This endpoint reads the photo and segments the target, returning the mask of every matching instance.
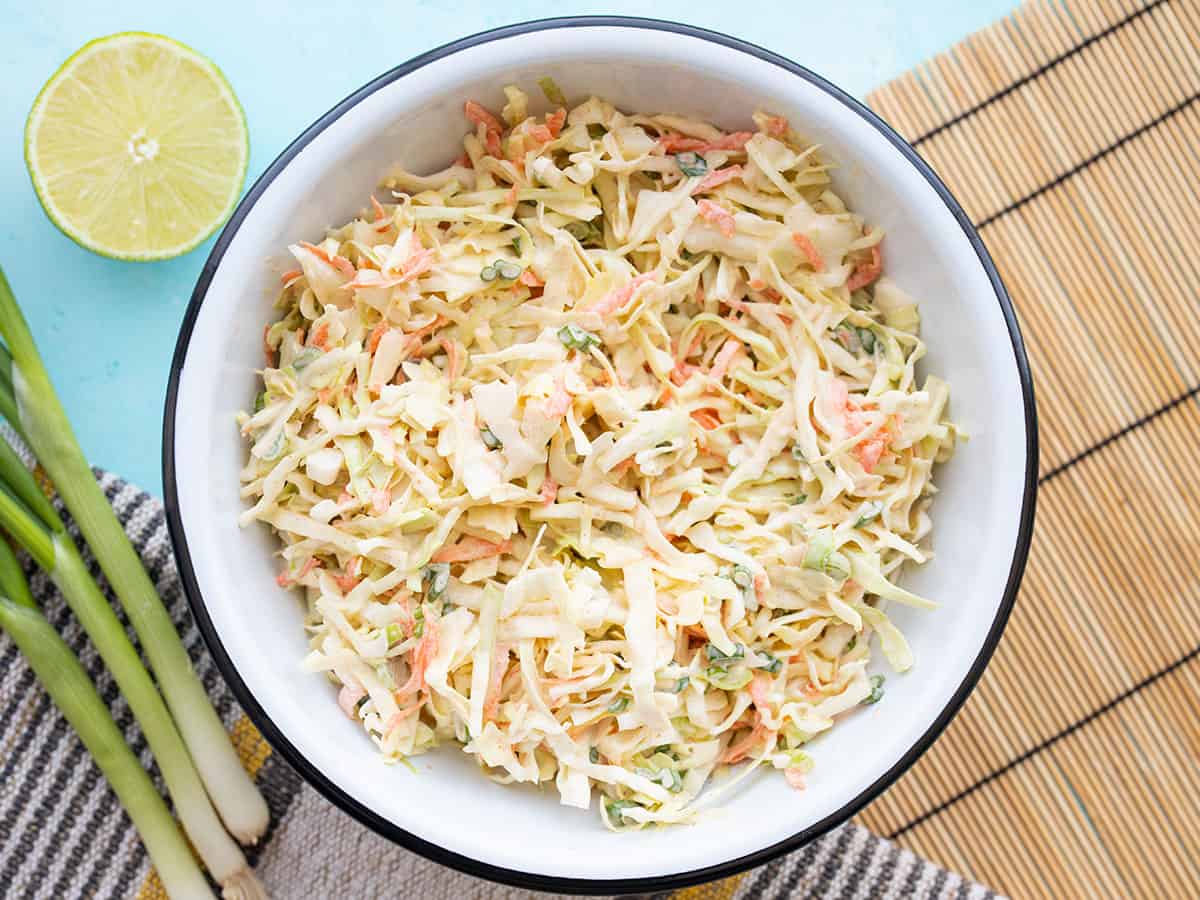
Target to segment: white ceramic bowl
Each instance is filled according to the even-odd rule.
[[[171,531],[191,605],[220,667],[248,713],[276,750],[329,799],[380,833],[436,860],[492,879],[543,889],[604,893],[660,890],[731,874],[797,847],[842,822],[885,788],[929,746],[971,690],[998,641],[1022,573],[1032,523],[1036,466],[1035,414],[1030,374],[1010,302],[978,236],[946,189],[904,141],[856,101],[795,63],[728,37],[680,25],[633,19],[587,18],[528,23],[467,38],[405,63],[358,91],[310,127],[270,166],[239,206],[204,267],[179,336],[166,407],[164,478]],[[845,719],[811,746],[817,765],[807,790],[797,795],[773,772],[750,783],[716,815],[697,824],[617,836],[604,830],[596,815],[559,806],[553,792],[492,784],[455,746],[415,759],[417,773],[380,763],[374,747],[338,709],[330,684],[298,666],[307,648],[297,597],[275,586],[274,540],[265,528],[238,529],[238,475],[245,453],[233,416],[253,401],[262,333],[288,241],[319,238],[324,228],[352,218],[391,162],[420,172],[449,164],[467,127],[460,110],[468,98],[499,109],[502,85],[518,82],[535,94],[537,77],[553,75],[571,100],[598,93],[627,111],[681,111],[739,129],[760,106],[784,115],[839,163],[837,190],[853,208],[885,229],[888,273],[920,299],[929,372],[940,373],[952,386],[952,413],[972,437],[937,475],[942,491],[934,506],[936,560],[906,578],[910,587],[943,603],[937,612],[895,611],[918,659],[910,675],[889,678],[886,701]]]

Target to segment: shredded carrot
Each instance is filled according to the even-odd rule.
[[[717,204],[707,199],[701,199],[697,204],[699,216],[717,226],[721,233],[727,238],[734,236],[736,224],[732,214]]]
[[[885,451],[890,438],[886,431],[880,431],[870,439],[856,446],[855,454],[863,468],[868,474],[872,473]]]
[[[401,265],[401,271],[404,278],[409,280],[423,274],[431,269],[435,253],[434,249],[426,249],[422,245],[414,231],[410,239],[410,254]]]
[[[512,205],[516,205],[518,188],[516,184],[514,183],[506,194],[506,203]]]
[[[483,711],[483,722],[493,721],[496,717],[500,700],[500,689],[509,664],[509,648],[507,644],[498,644],[494,647],[492,665],[488,685],[486,689]]]
[[[460,373],[459,368],[460,358],[457,343],[449,339],[444,338],[439,342],[447,357],[447,376],[450,381],[454,382]]]
[[[294,269],[282,273],[279,280],[286,286],[293,280],[302,276],[302,271],[298,269]]]
[[[767,578],[765,574],[759,573],[754,576],[753,585],[756,593],[760,598],[760,603],[762,596],[769,587]]]
[[[322,322],[313,330],[310,336],[310,341],[311,345],[325,351],[329,350],[328,342],[329,322]]]
[[[386,321],[382,321],[374,327],[369,336],[367,342],[367,351],[371,354],[375,353],[382,338],[391,329]]]
[[[742,348],[741,342],[734,338],[728,338],[715,357],[709,372],[709,376],[718,381],[722,380],[727,373],[734,359]]]
[[[721,426],[722,422],[715,410],[705,408],[692,411],[690,415],[692,419],[699,423],[705,430],[713,430]]]
[[[501,122],[486,108],[474,101],[467,101],[464,106],[464,112],[467,118],[478,127],[483,127],[485,132],[484,144],[489,154],[498,158],[503,158],[500,136],[504,130]]]
[[[310,557],[306,561],[299,571],[297,577],[301,578],[305,576],[315,568],[320,567],[321,563],[316,557]]]
[[[407,719],[420,711],[428,698],[427,696],[423,695],[412,705],[404,709],[400,710],[389,719],[385,727],[385,734],[389,734]]]
[[[554,139],[554,135],[548,126],[543,124],[534,124],[528,128],[528,135],[540,144],[546,144],[550,142]]]
[[[739,166],[727,166],[723,169],[715,169],[704,176],[703,180],[691,190],[691,196],[695,197],[697,193],[712,191],[714,187],[719,187],[727,181],[742,177],[744,170]]]
[[[709,191],[733,179],[742,177],[744,172],[742,165],[732,165],[711,172],[702,179],[691,192],[692,196]]]
[[[276,583],[281,587],[287,588],[294,584],[293,580],[288,575],[286,572],[280,572],[276,578]]]
[[[518,279],[520,283],[532,288],[541,287],[546,283],[538,277],[531,269],[526,268],[522,272]]]
[[[768,135],[778,138],[785,136],[788,130],[789,126],[788,120],[784,117],[780,116],[771,116],[766,121],[766,131]]]
[[[847,289],[851,291],[857,290],[869,285],[879,278],[882,273],[882,254],[881,245],[877,244],[871,248],[871,255],[869,260],[859,264],[851,274],[846,283]]]
[[[551,477],[547,475],[542,483],[539,495],[542,505],[550,505],[555,501],[559,487],[558,483]]]
[[[690,151],[695,152],[706,152],[712,150],[724,150],[735,151],[744,149],[745,145],[754,135],[750,132],[736,132],[727,134],[713,141],[692,138],[676,133],[669,133],[660,137],[658,143],[667,153],[673,153]]]
[[[792,241],[804,256],[809,264],[815,272],[823,272],[825,268],[824,261],[820,253],[809,237],[799,232],[793,232],[792,237]]]
[[[554,380],[554,391],[545,403],[545,413],[548,418],[557,418],[565,415],[571,406],[572,398],[566,387],[564,377],[561,372]]]
[[[559,108],[555,113],[546,115],[546,126],[553,137],[557,138],[567,118],[567,111],[563,108]]]
[[[590,307],[587,311],[597,313],[603,316],[620,310],[626,305],[640,286],[656,279],[656,274],[652,272],[637,275],[622,287],[616,289]]]
[[[391,490],[384,488],[373,492],[371,501],[372,505],[372,509],[376,515],[382,515],[386,513],[391,504]]]
[[[754,135],[750,132],[735,132],[726,134],[714,141],[709,142],[706,149],[719,150],[743,150],[746,144]]]
[[[274,366],[275,352],[268,340],[270,325],[264,325],[263,332],[263,346],[266,362],[269,368]]]
[[[451,320],[439,314],[433,321],[419,329],[407,335],[408,339],[402,355],[404,359],[408,358],[420,348],[425,337],[439,329]]]
[[[707,142],[700,139],[687,137],[677,133],[669,133],[659,137],[658,144],[666,153],[691,152],[700,152],[707,149]]]
[[[426,685],[425,674],[429,664],[437,654],[438,644],[438,630],[437,619],[429,618],[425,621],[425,629],[421,639],[411,653],[410,664],[410,676],[408,681],[396,691],[397,697],[402,697],[424,690]]]
[[[752,679],[749,687],[752,700],[757,710],[761,713],[769,710],[768,690],[770,680],[766,674],[759,672],[754,675]]]
[[[784,770],[785,779],[790,786],[799,792],[806,788],[805,775],[802,769],[795,767],[789,767]]]
[[[755,724],[749,733],[739,741],[729,746],[719,761],[730,765],[739,762],[745,759],[753,748],[768,730],[756,709],[755,716]]]
[[[355,588],[360,582],[360,578],[347,574],[333,575],[332,578],[342,592],[347,593]]]
[[[320,259],[329,264],[342,274],[352,278],[355,276],[356,272],[354,265],[346,258],[339,255],[330,256],[325,250],[320,247],[307,242],[301,241],[300,246],[310,251]]]
[[[380,202],[372,194],[370,200],[375,213],[375,230],[380,233],[384,232],[391,228],[393,224],[392,220],[388,217],[386,211]]]
[[[614,466],[611,471],[619,474],[623,474],[635,465],[635,459],[631,456]]]
[[[438,563],[448,563],[467,562],[499,555],[509,552],[511,548],[511,540],[495,543],[471,536],[464,536],[456,544],[443,547],[432,555],[431,562]]]

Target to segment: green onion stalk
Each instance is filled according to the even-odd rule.
[[[192,666],[173,624],[139,558],[94,477],[43,364],[26,321],[0,269],[0,332],[9,352],[0,357],[0,409],[33,451],[82,533],[132,623],[174,719],[226,828],[242,843],[254,843],[265,832],[269,818],[266,803],[242,765]]]
[[[0,539],[0,627],[10,635],[40,681],[94,759],[136,827],[166,891],[173,900],[214,897],[206,879],[162,798],[126,742],[76,656],[36,608],[11,547]]]
[[[214,879],[222,885],[226,898],[257,898],[265,896],[239,848],[223,827],[175,723],[118,618],[90,575],[86,565],[52,506],[40,492],[36,483],[8,443],[0,439],[0,477],[5,481],[0,493],[0,524],[49,576],[62,593],[113,676],[139,724],[160,769],[184,829]],[[0,580],[0,589],[8,589],[8,584]]]

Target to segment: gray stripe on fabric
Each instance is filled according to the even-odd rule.
[[[67,884],[75,879],[83,866],[87,854],[90,849],[98,822],[111,813],[111,806],[105,810],[104,803],[105,799],[112,796],[112,792],[97,790],[101,780],[100,770],[91,759],[83,769],[78,795],[83,797],[82,803],[73,799],[68,809],[77,825],[68,842],[61,847],[58,861],[59,873],[49,895],[53,897],[67,897]],[[53,875],[53,869],[48,874]]]
[[[115,801],[115,795],[110,791],[103,791],[99,802],[87,802],[96,796],[96,787],[102,776],[94,761],[89,756],[83,763],[84,772],[73,796],[67,801],[68,808],[78,808],[79,812],[75,817],[78,826],[75,838],[57,849],[66,851],[69,856],[83,855],[90,849],[100,823],[110,815]],[[102,695],[111,712],[112,699],[117,696],[117,688],[110,678]],[[65,873],[70,874],[73,867],[68,864],[64,868]],[[127,738],[127,733],[118,723],[118,727]],[[73,868],[78,868],[78,862]]]
[[[66,752],[51,756],[54,760],[54,766],[47,769],[40,768],[30,773],[36,779],[40,777],[42,794],[40,799],[31,811],[31,817],[36,829],[35,839],[28,855],[17,862],[16,870],[18,874],[28,869],[35,875],[43,872],[54,862],[59,848],[76,826],[76,820],[66,815],[59,808],[63,793],[71,786],[69,782],[77,776],[79,766],[91,760],[82,742],[73,732],[69,732],[68,745]]]
[[[852,826],[843,826],[841,830],[834,832],[821,840],[804,848],[799,854],[787,860],[785,866],[786,874],[782,885],[772,885],[773,890],[770,896],[775,900],[796,897],[796,890],[806,873],[817,871],[824,860],[837,854],[844,840],[847,844],[852,836]]]
[[[37,807],[34,803],[42,780],[32,776],[34,767],[30,765],[30,777],[25,778],[17,788],[17,803],[22,807],[12,824],[17,838],[16,852],[8,853],[0,873],[0,884],[14,884],[24,862],[29,859],[34,850],[36,838],[41,826],[38,820],[34,817]],[[28,739],[22,741],[22,749],[15,751],[6,770],[11,771],[24,757],[24,748],[35,741],[35,728],[27,731]],[[52,724],[49,737],[53,740],[55,746],[68,729],[65,720],[60,717]],[[53,707],[48,694],[43,696],[42,706]],[[9,777],[0,775],[0,783],[9,783]]]
[[[881,852],[886,855],[889,851],[882,841],[863,833],[865,843],[856,856],[853,867],[839,896],[839,900],[854,900],[863,896],[872,882],[873,869],[876,864],[877,858]]]
[[[761,900],[764,890],[781,874],[784,858],[777,859],[753,871],[753,880],[747,879],[747,883],[739,895],[746,900]]]
[[[900,855],[899,851],[894,846],[889,844],[884,858],[880,866],[879,871],[868,886],[867,896],[869,900],[881,900],[885,896],[884,891],[893,881]]]
[[[915,857],[915,855],[910,855],[911,868],[909,870],[902,889],[898,896],[907,898],[914,896],[918,885],[924,874],[924,865],[922,861]]]
[[[941,898],[946,891],[948,886],[947,882],[951,873],[943,869],[936,873],[932,883],[930,887],[929,894],[931,898]],[[961,893],[956,891],[955,896],[961,898]]]
[[[0,771],[0,784],[8,784],[12,776],[28,749],[39,737],[39,724],[45,719],[54,707],[48,694],[41,694],[30,721],[25,727]],[[56,724],[65,729],[65,721],[60,718]],[[24,797],[18,788],[18,798]]]
[[[845,827],[839,836],[832,852],[828,854],[819,870],[820,873],[811,887],[808,896],[813,897],[823,897],[826,893],[838,871],[844,866],[852,846],[859,836],[857,830],[852,827]]]
[[[820,896],[827,896],[837,882],[839,875],[845,876],[847,871],[858,872],[862,866],[863,852],[870,843],[872,837],[862,829],[854,828],[845,845],[840,847],[838,855],[827,859],[821,874]],[[852,829],[847,828],[847,833]],[[853,882],[850,889],[853,890]]]
[[[136,877],[147,861],[145,848],[137,837],[135,830],[125,811],[120,809],[121,826],[113,832],[100,858],[116,859],[118,849],[123,842],[127,842],[133,833],[134,837],[124,865],[120,870],[111,896],[115,898],[130,897],[130,890]]]

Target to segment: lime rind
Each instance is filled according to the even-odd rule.
[[[93,39],[81,47],[65,60],[41,88],[27,116],[24,133],[24,157],[35,193],[47,217],[65,235],[77,244],[99,255],[118,260],[146,262],[174,258],[194,249],[214,234],[229,218],[240,199],[245,182],[249,160],[249,143],[245,112],[226,76],[213,61],[181,42],[161,34],[138,31],[127,31]],[[175,54],[188,60],[207,72],[219,95],[235,113],[238,126],[237,145],[239,149],[237,170],[229,180],[229,192],[224,206],[207,224],[176,245],[143,252],[121,250],[96,241],[62,215],[50,195],[33,155],[35,136],[53,89],[59,86],[82,62],[95,53],[129,41],[149,41],[169,46]]]

